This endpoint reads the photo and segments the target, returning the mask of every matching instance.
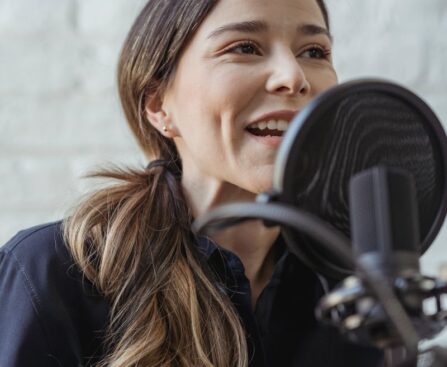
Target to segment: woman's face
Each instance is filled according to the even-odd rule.
[[[253,193],[258,193],[271,188],[275,156],[285,130],[295,114],[307,104],[310,99],[337,83],[337,77],[331,61],[331,43],[320,8],[315,0],[221,0],[206,18],[183,53],[173,79],[167,89],[162,102],[162,108],[170,122],[175,141],[183,162],[184,175],[194,172],[204,179],[210,178],[231,184]]]

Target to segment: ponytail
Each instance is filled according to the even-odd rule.
[[[100,170],[87,177],[113,179],[119,183],[102,189],[87,197],[64,222],[64,237],[74,258],[85,275],[108,300],[111,308],[109,329],[106,342],[109,353],[99,366],[127,367],[136,366],[214,366],[222,367],[247,365],[247,356],[245,336],[237,315],[228,297],[219,291],[208,268],[203,263],[198,252],[190,227],[192,218],[182,191],[180,181],[180,168],[170,161],[153,161],[144,171],[117,168]]]

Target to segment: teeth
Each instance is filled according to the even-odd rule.
[[[273,130],[286,131],[288,127],[289,123],[285,120],[268,120],[270,121],[265,121],[253,124],[248,127],[251,129],[256,129],[263,130],[267,128],[270,130]]]
[[[288,127],[288,123],[286,121],[282,120],[281,119],[278,123],[278,130],[282,131],[286,131]]]
[[[258,129],[263,130],[267,128],[267,122],[261,122],[257,124],[256,124]]]
[[[277,126],[278,126],[277,122],[274,120],[269,120],[267,125],[268,129],[273,130],[277,130]]]

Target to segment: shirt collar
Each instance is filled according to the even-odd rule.
[[[236,275],[244,274],[245,270],[242,262],[237,255],[230,251],[225,249],[208,237],[202,236],[197,237],[197,246],[199,251],[213,271],[218,275],[221,280],[227,282],[229,273]],[[274,272],[272,276],[272,280],[279,281],[284,271],[285,264],[287,263],[287,258],[292,255],[287,249],[282,236],[279,236],[273,246],[277,246],[277,261]]]

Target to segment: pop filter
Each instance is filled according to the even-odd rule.
[[[446,183],[447,161],[447,139],[441,124],[430,108],[415,94],[397,85],[377,80],[360,80],[339,85],[318,96],[297,115],[290,126],[279,149],[274,172],[274,191],[278,193],[278,201],[308,212],[328,223],[350,238],[350,227],[348,193],[349,182],[352,176],[361,171],[377,166],[403,169],[413,175],[416,183],[420,228],[420,254],[427,250],[440,230],[447,212],[447,190]],[[315,243],[315,240],[285,226],[283,232],[289,247],[296,247],[303,260],[316,271],[333,277],[340,278],[352,271],[331,252]]]
[[[412,175],[416,184],[420,230],[420,254],[424,253],[431,244],[441,228],[447,212],[447,138],[440,122],[430,108],[417,96],[401,86],[380,80],[358,80],[335,86],[312,100],[292,121],[279,149],[275,165],[272,194],[266,193],[258,196],[258,203],[230,204],[215,209],[195,221],[194,228],[198,234],[230,226],[248,219],[263,219],[268,224],[280,224],[288,249],[315,271],[333,278],[340,279],[354,272],[354,262],[349,251],[350,219],[348,196],[349,181],[353,175],[370,168],[380,166],[404,170]]]

